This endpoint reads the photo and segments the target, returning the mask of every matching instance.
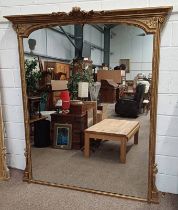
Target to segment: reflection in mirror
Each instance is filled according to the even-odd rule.
[[[38,180],[96,190],[138,197],[147,197],[148,185],[148,164],[150,116],[149,112],[152,65],[153,35],[148,35],[141,29],[136,27],[123,24],[116,25],[112,24],[103,24],[87,25],[70,25],[59,27],[47,28],[41,29],[31,33],[29,37],[24,39],[24,47],[27,90],[29,98],[30,125],[32,170],[33,179]],[[77,89],[74,83],[78,84],[81,80],[84,82],[99,81],[101,86],[96,102],[89,102],[90,97],[85,96],[78,98],[76,94]],[[88,128],[87,135],[91,137],[89,145],[84,141],[84,130]],[[80,101],[70,101],[67,90],[67,83],[71,95],[71,99],[80,99]],[[81,77],[78,72],[81,68],[85,74],[85,81]],[[92,127],[91,126],[96,123],[100,123]],[[123,142],[127,142],[125,148]],[[70,82],[73,86],[69,86]],[[102,132],[102,136],[98,135]],[[88,149],[90,157],[87,152]]]

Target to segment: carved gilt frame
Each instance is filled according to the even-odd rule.
[[[6,149],[4,143],[4,135],[3,122],[2,113],[1,98],[1,94],[0,97],[0,180],[5,180],[9,179],[9,171],[6,164]]]
[[[5,16],[8,20],[12,22],[17,34],[19,50],[19,55],[21,75],[22,91],[23,98],[24,116],[25,129],[26,145],[26,168],[24,174],[24,180],[30,182],[44,184],[48,185],[57,186],[64,188],[99,194],[125,198],[136,200],[158,203],[158,192],[155,185],[155,177],[157,172],[157,168],[155,162],[156,127],[157,105],[158,79],[159,66],[160,52],[160,32],[165,22],[168,15],[172,10],[172,7],[145,8],[133,9],[116,10],[106,11],[81,11],[79,7],[74,7],[72,11],[68,13],[62,12],[47,14],[20,15],[10,16]],[[27,100],[25,76],[24,64],[24,60],[23,39],[27,37],[34,31],[42,28],[62,25],[73,24],[88,24],[101,23],[105,23],[116,24],[122,23],[136,26],[144,30],[148,34],[153,34],[153,49],[152,72],[152,89],[151,91],[152,95],[150,117],[150,130],[149,155],[148,190],[147,198],[141,198],[119,194],[111,193],[95,190],[87,189],[79,187],[60,184],[55,184],[43,181],[37,180],[33,180],[32,173],[31,150],[30,146],[29,129],[29,118],[27,106]]]

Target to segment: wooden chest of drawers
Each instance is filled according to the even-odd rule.
[[[72,126],[72,149],[81,149],[84,145],[84,131],[87,127],[87,113],[85,113],[80,115],[70,114],[72,113],[65,114],[61,114],[53,113],[55,114],[51,114],[51,138],[54,142],[54,125],[55,123],[64,124],[71,124]]]

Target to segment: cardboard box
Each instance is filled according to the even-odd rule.
[[[68,81],[66,80],[51,80],[51,83],[52,91],[67,90],[68,88],[67,87]]]
[[[104,70],[98,70],[97,73],[97,81],[105,80],[109,79],[114,81],[116,83],[121,83],[122,79],[122,77],[121,72],[122,74],[124,73],[120,71],[122,70],[106,70],[108,71]]]

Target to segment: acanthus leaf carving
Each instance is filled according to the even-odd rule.
[[[158,17],[152,17],[150,18],[142,19],[138,20],[140,21],[144,24],[149,28],[152,29],[156,29],[158,25],[159,21]]]
[[[159,23],[161,24],[165,21],[165,17],[161,16],[157,16],[159,17],[151,17],[144,19],[146,18],[138,20],[140,21],[146,25],[148,25],[146,26],[150,29],[156,29],[157,28]]]
[[[31,28],[32,24],[28,24],[24,23],[26,24],[14,24],[13,27],[16,32],[18,35],[22,35],[25,34],[26,31],[30,26]]]

